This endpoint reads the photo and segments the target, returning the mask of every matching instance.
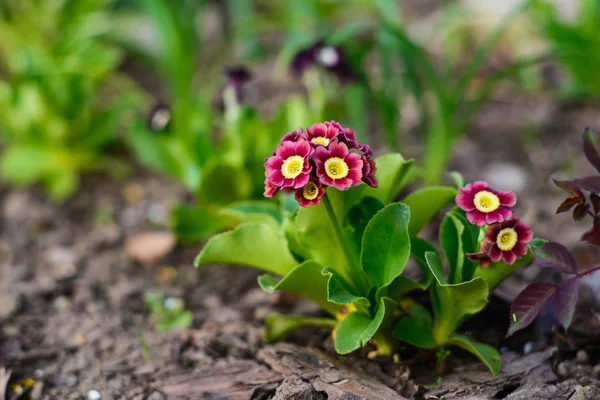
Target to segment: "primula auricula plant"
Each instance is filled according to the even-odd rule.
[[[510,209],[517,201],[512,194],[496,191],[479,181],[469,185],[459,191],[452,187],[438,186],[422,188],[395,202],[402,188],[416,176],[412,161],[406,161],[398,154],[389,154],[373,159],[369,145],[359,144],[353,131],[333,121],[318,124],[286,134],[265,163],[265,196],[270,197],[292,194],[301,206],[280,218],[243,223],[232,231],[217,235],[210,239],[196,260],[195,265],[222,264],[237,264],[261,269],[269,273],[258,278],[260,286],[267,291],[284,290],[298,293],[315,302],[332,317],[320,318],[274,314],[267,318],[266,340],[278,340],[304,325],[332,326],[336,351],[345,355],[372,342],[380,354],[393,354],[400,340],[422,348],[440,350],[452,345],[464,348],[483,360],[494,374],[500,369],[500,357],[492,347],[478,343],[455,332],[467,317],[478,312],[486,305],[490,292],[515,269],[529,263],[533,257],[526,245],[532,238],[528,227],[513,217]],[[435,245],[419,236],[423,228],[455,198],[459,206],[448,211],[439,228],[440,252]],[[416,304],[407,297],[413,291],[430,291],[432,313],[425,305]],[[419,282],[402,274],[411,256],[423,272]]]

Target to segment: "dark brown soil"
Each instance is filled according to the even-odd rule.
[[[86,176],[80,191],[64,205],[51,205],[37,189],[18,190],[4,186],[0,190],[0,366],[12,371],[6,399],[87,399],[97,391],[106,399],[327,399],[411,398],[425,399],[599,399],[600,355],[600,317],[592,291],[585,288],[576,322],[568,335],[554,329],[552,320],[544,315],[536,325],[507,342],[503,340],[508,314],[507,302],[496,298],[490,310],[464,325],[469,334],[502,348],[505,364],[502,375],[494,378],[471,357],[458,351],[448,362],[445,375],[437,381],[432,354],[402,348],[400,364],[388,359],[368,359],[369,348],[347,357],[336,356],[327,330],[307,329],[296,333],[286,344],[266,345],[262,342],[263,319],[272,311],[312,314],[320,313],[313,305],[278,294],[270,295],[257,288],[255,271],[233,267],[211,267],[196,271],[191,262],[201,246],[177,247],[159,261],[143,266],[126,253],[124,241],[143,231],[167,231],[168,208],[187,197],[183,189],[168,180],[138,169],[128,181],[116,182],[100,176]],[[580,154],[582,127],[600,125],[597,109],[573,110],[526,100],[488,106],[474,130],[457,147],[456,167],[469,179],[486,179],[509,164],[521,172],[518,213],[539,235],[573,245],[589,224],[576,224],[566,215],[553,217],[562,195],[548,183],[551,173],[567,169],[579,174],[589,171]],[[182,298],[195,317],[191,330],[176,332],[155,332],[142,296],[151,290]],[[498,294],[508,300],[540,272],[531,266],[506,283]],[[30,377],[37,383],[28,395],[16,395],[13,383]],[[582,247],[581,256],[596,261],[596,254]],[[7,373],[0,370],[0,398]],[[572,157],[576,160],[571,167],[564,163]],[[509,186],[516,178],[506,177]]]

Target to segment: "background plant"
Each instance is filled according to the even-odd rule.
[[[600,78],[593,71],[600,69],[600,54],[597,49],[600,44],[600,33],[597,28],[600,21],[600,3],[596,0],[578,0],[578,13],[572,21],[566,20],[560,13],[556,5],[544,0],[535,0],[531,2],[530,14],[544,37],[549,43],[552,51],[566,75],[562,81],[561,90],[563,96],[567,98],[574,98],[597,97],[600,92]]]
[[[23,185],[42,182],[51,198],[60,200],[71,194],[78,187],[81,171],[102,169],[121,174],[124,166],[106,153],[117,137],[117,124],[127,101],[126,96],[118,100],[115,95],[115,87],[128,88],[128,82],[116,71],[121,61],[122,52],[108,40],[113,28],[108,0],[7,0],[0,4],[0,62],[0,138],[4,145],[0,168],[3,177],[14,184]]]

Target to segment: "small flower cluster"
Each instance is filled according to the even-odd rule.
[[[332,121],[315,124],[305,130],[301,129],[284,135],[271,157],[267,158],[265,162],[265,197],[272,197],[281,190],[288,191],[295,191],[295,198],[302,207],[319,204],[327,186],[331,186],[339,190],[344,190],[363,182],[372,187],[378,187],[378,182],[375,176],[377,169],[375,163],[371,158],[373,153],[368,145],[362,145],[358,143],[355,133],[351,129],[342,127],[339,123]]]
[[[486,268],[493,262],[503,261],[507,264],[512,264],[527,253],[527,243],[532,240],[533,234],[529,226],[514,216],[511,208],[516,204],[516,198],[512,192],[503,192],[492,189],[486,182],[478,181],[467,185],[459,190],[455,200],[456,204],[465,211],[469,222],[480,227],[488,227],[480,247],[480,253],[468,253],[469,259],[478,262],[481,267]]]

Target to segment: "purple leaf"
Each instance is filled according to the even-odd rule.
[[[600,176],[589,176],[582,178],[578,179],[574,179],[572,182],[576,184],[580,189],[585,190],[596,193],[600,193]]]
[[[580,204],[580,198],[578,197],[569,197],[560,204],[556,212],[557,214],[565,212],[569,210],[574,206]]]
[[[573,211],[573,218],[575,221],[579,221],[583,219],[587,214],[590,209],[590,204],[578,204]]]
[[[600,212],[600,196],[594,193],[591,193],[589,196],[590,201],[593,207],[594,213],[594,215],[598,215]]]
[[[600,246],[600,217],[596,216],[594,220],[593,226],[591,230],[583,234],[581,240],[588,243],[593,245]]]
[[[554,293],[556,289],[556,285],[545,282],[538,282],[530,285],[523,290],[511,304],[510,317],[510,325],[506,337],[513,335],[517,331],[529,326],[534,320],[539,313],[543,305]]]
[[[566,180],[560,181],[561,180],[552,179],[555,185],[568,193],[574,197],[581,199],[581,202],[585,202],[585,198],[582,191],[579,187],[574,181],[570,180]]]
[[[587,127],[583,135],[584,146],[583,144],[584,153],[590,164],[600,172],[600,154],[596,145],[598,138],[598,134],[592,131]]]
[[[534,263],[540,267],[545,268],[552,268],[561,272],[572,274],[577,273],[577,269],[575,259],[568,249],[563,245],[559,243],[550,241],[538,248],[533,248],[534,256]]]
[[[572,321],[579,292],[579,280],[580,276],[575,276],[563,282],[555,288],[556,290],[552,300],[552,311],[558,322],[566,328],[567,330]]]

